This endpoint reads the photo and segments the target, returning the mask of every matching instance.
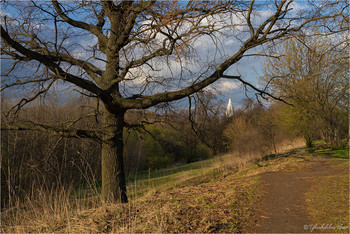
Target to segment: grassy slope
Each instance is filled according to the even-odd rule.
[[[153,173],[146,172],[134,178],[129,178],[129,190],[130,202],[124,205],[106,204],[95,202],[96,206],[81,206],[81,200],[76,199],[73,203],[70,199],[64,200],[60,195],[61,203],[53,202],[49,205],[42,205],[37,207],[32,203],[32,209],[24,210],[15,213],[3,215],[2,232],[239,232],[251,224],[254,213],[254,207],[259,198],[259,174],[267,171],[294,170],[307,165],[312,156],[302,150],[295,150],[288,153],[270,157],[266,160],[257,163],[246,165],[244,160],[229,156],[198,162]],[[317,208],[309,210],[316,223],[319,216],[319,207],[324,205],[319,203],[330,197],[340,205],[339,209],[340,213],[334,214],[334,217],[342,217],[345,206],[341,206],[345,201],[343,196],[346,192],[345,179],[335,185],[334,191],[344,190],[341,196],[333,196],[327,188],[323,191],[321,199],[312,196],[320,193],[319,187],[313,188],[315,192],[309,194],[310,206]],[[345,167],[347,159],[338,159],[333,161],[335,167]],[[314,152],[314,154],[322,154],[322,152]],[[332,181],[338,178],[328,178]]]

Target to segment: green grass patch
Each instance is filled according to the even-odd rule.
[[[321,156],[324,156],[333,158],[344,159],[348,160],[349,158],[349,149],[329,148],[325,148],[327,149],[323,149],[315,150],[314,153]]]
[[[165,176],[174,174],[185,171],[200,169],[211,166],[216,160],[216,158],[212,158],[214,159],[209,159],[195,162],[182,165],[178,166],[174,166],[172,167],[155,170],[147,170],[139,172],[136,176],[130,176],[126,179],[129,181],[134,181],[135,179],[140,180],[152,178],[156,178],[163,177]]]
[[[314,152],[313,155],[316,156],[326,157],[331,159],[330,162],[332,165],[332,166],[337,168],[340,170],[348,170],[349,168],[349,149],[347,148],[328,148],[324,149],[319,149]]]

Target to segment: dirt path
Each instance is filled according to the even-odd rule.
[[[261,178],[262,186],[261,190],[262,194],[262,198],[256,210],[256,217],[255,224],[252,225],[247,232],[267,233],[297,233],[310,232],[309,230],[305,230],[303,226],[311,224],[307,217],[305,199],[302,197],[311,185],[311,184],[307,178],[326,176],[341,173],[330,166],[327,159],[323,158],[316,158],[312,160],[309,168],[294,172],[270,172],[261,174]]]

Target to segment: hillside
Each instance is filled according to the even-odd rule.
[[[46,202],[38,203],[31,203],[27,208],[15,209],[2,213],[2,232],[156,232],[259,232],[268,231],[283,232],[290,231],[293,225],[300,224],[297,231],[328,231],[320,229],[323,223],[332,224],[332,231],[348,232],[345,226],[349,226],[349,201],[348,150],[315,148],[312,150],[296,149],[284,154],[266,156],[263,160],[253,163],[245,164],[245,160],[239,160],[230,155],[177,167],[152,173],[144,173],[135,178],[129,178],[128,190],[131,195],[131,200],[127,205],[100,204],[94,196],[87,196],[83,199],[79,199],[72,193],[67,196],[68,191],[46,198]],[[288,219],[290,223],[284,227],[278,222],[284,222],[283,217],[278,220],[274,216],[279,217],[279,212],[289,208],[287,216],[299,215],[307,220]],[[293,205],[298,205],[299,209],[292,209]],[[281,204],[275,207],[271,204]],[[300,203],[293,204],[293,200]],[[282,189],[281,185],[288,186]]]

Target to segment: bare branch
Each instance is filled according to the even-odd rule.
[[[106,43],[107,39],[105,35],[102,32],[101,27],[99,27],[85,23],[85,22],[74,20],[69,17],[65,14],[57,0],[52,0],[53,5],[56,11],[63,20],[69,24],[75,27],[77,27],[88,31],[94,34],[98,39],[104,43]]]
[[[251,36],[252,37],[254,37],[255,33],[255,31],[252,25],[251,20],[251,14],[253,10],[253,7],[255,0],[251,0],[251,2],[248,10],[247,17],[247,23],[250,30]]]
[[[64,129],[47,125],[34,123],[29,121],[25,121],[27,122],[17,123],[2,123],[1,129],[2,131],[7,130],[12,130],[23,131],[27,130],[34,131],[39,131],[57,135],[64,137],[71,138],[86,138],[93,139],[101,143],[101,139],[98,133],[102,133],[95,130],[75,129]]]
[[[239,76],[235,76],[223,75],[222,78],[230,79],[234,79],[239,81],[244,85],[248,86],[259,93],[262,98],[266,99],[267,98],[263,96],[265,95],[268,96],[274,99],[282,102],[286,104],[291,105],[290,103],[286,102],[286,101],[279,97],[275,97],[275,96],[269,93],[264,90],[259,89],[257,88],[252,84],[244,80]]]
[[[16,109],[15,112],[15,114],[24,106],[29,103],[35,100],[40,96],[43,94],[47,93],[53,84],[53,83],[57,80],[51,77],[51,81],[46,88],[43,89],[33,95],[32,97],[28,98],[22,98],[20,102],[16,105],[11,108],[8,113],[9,113],[13,110]]]
[[[50,77],[46,78],[34,79],[23,81],[19,81],[9,84],[5,84],[1,87],[1,91],[2,91],[8,88],[15,86],[23,85],[31,83],[36,83],[48,81],[52,79],[53,79],[53,77]]]
[[[59,66],[60,65],[55,64],[49,57],[28,49],[23,46],[19,43],[13,40],[9,35],[3,28],[1,25],[1,36],[4,41],[13,48],[30,59],[33,59],[38,61],[42,63],[58,76],[59,76],[59,78],[74,84],[93,93],[97,95],[101,95],[102,92],[103,91],[92,82],[68,73],[63,71]]]

